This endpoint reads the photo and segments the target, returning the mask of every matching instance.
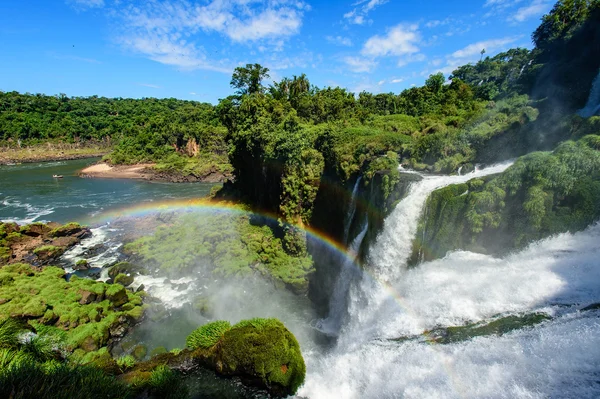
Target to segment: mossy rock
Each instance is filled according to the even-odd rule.
[[[140,266],[127,262],[119,262],[110,268],[108,274],[110,278],[115,279],[119,274],[123,274],[127,275],[134,276],[142,274],[147,274],[144,268]]]
[[[129,276],[125,274],[121,273],[116,276],[114,280],[114,283],[124,285],[122,286],[127,287],[132,284],[134,280],[134,276]]]
[[[150,357],[152,357],[163,354],[168,353],[167,349],[165,347],[161,346],[157,347],[150,352]]]
[[[90,266],[87,260],[83,259],[77,261],[73,268],[75,270],[80,270],[78,271],[85,270],[89,270],[90,268]]]
[[[253,380],[263,386],[268,388],[271,393],[277,396],[286,396],[295,394],[304,381],[306,369],[299,345],[293,334],[278,319],[253,319],[240,322],[224,333],[223,337],[218,343],[216,352],[218,372],[225,375],[238,375],[245,379]]]
[[[135,346],[132,351],[132,355],[135,359],[139,361],[144,359],[148,352],[146,345],[139,345]]]
[[[71,236],[75,234],[81,233],[85,228],[78,223],[71,222],[61,226],[54,229],[50,231],[49,236],[54,237],[62,237]]]

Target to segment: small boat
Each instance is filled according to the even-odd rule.
[[[56,178],[63,178],[63,176],[61,175],[54,175],[51,177]]]

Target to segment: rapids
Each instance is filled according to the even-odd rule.
[[[450,252],[445,258],[425,263],[409,270],[406,265],[419,218],[428,195],[436,188],[503,171],[511,163],[503,163],[475,171],[464,176],[427,176],[412,185],[407,195],[385,221],[384,228],[369,252],[369,260],[363,272],[351,283],[346,323],[342,326],[336,346],[326,353],[312,350],[304,355],[307,362],[307,378],[299,396],[314,398],[434,398],[476,397],[497,398],[598,397],[600,393],[600,336],[597,310],[582,312],[581,307],[600,301],[600,245],[600,225],[591,226],[585,231],[573,234],[566,233],[534,243],[522,251],[499,258],[463,251]],[[515,314],[525,314],[542,311],[553,318],[534,327],[523,328],[501,336],[483,336],[452,344],[437,344],[422,333],[433,328],[458,326]],[[416,336],[421,339],[402,339]]]

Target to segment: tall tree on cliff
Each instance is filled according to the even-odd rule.
[[[239,67],[235,68],[230,84],[233,88],[237,89],[237,93],[241,95],[260,93],[264,92],[264,87],[262,84],[262,80],[270,77],[268,73],[269,69],[258,64],[248,64],[244,67]]]

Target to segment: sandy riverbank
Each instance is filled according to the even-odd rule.
[[[117,166],[112,166],[105,163],[100,163],[86,168],[80,171],[79,175],[82,177],[95,178],[109,178],[132,179],[152,179],[154,175],[150,169],[154,164],[119,165]]]

